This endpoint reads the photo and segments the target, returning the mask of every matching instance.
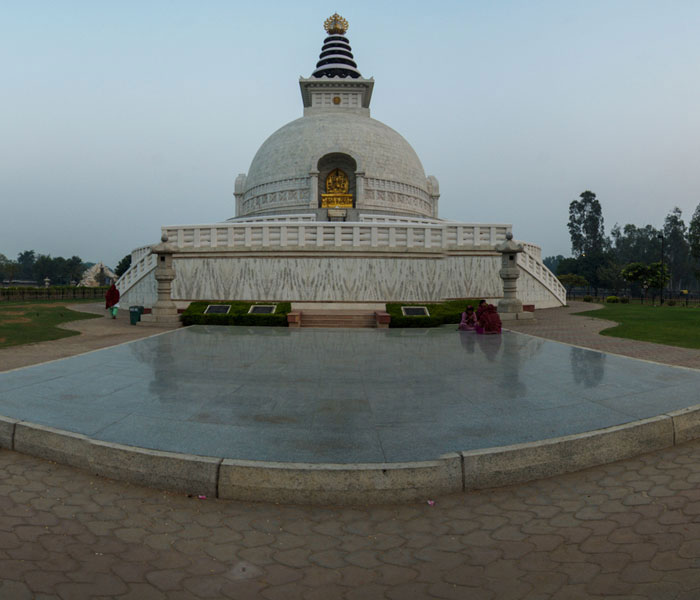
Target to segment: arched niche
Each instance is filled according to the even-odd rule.
[[[356,207],[357,193],[357,184],[356,179],[357,163],[350,155],[343,153],[331,153],[325,155],[319,159],[317,164],[318,176],[318,206],[321,207],[323,194],[327,193],[326,186],[326,182],[329,174],[339,168],[348,178],[348,193],[352,195],[352,207]]]

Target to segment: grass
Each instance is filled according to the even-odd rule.
[[[602,309],[582,312],[577,314],[618,322],[617,326],[600,331],[602,335],[652,342],[680,347],[700,349],[700,310],[696,308],[687,308],[683,306],[661,306],[618,304],[605,304]]]
[[[73,321],[95,318],[100,318],[100,315],[75,312],[69,309],[62,303],[54,301],[37,301],[35,302],[13,302],[0,304],[0,348],[24,344],[53,340],[78,335],[79,332],[60,329],[56,326]]]

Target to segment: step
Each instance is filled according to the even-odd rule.
[[[376,327],[376,318],[375,313],[364,310],[307,310],[301,312],[300,326],[305,327],[368,328],[372,328]]]

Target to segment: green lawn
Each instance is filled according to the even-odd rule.
[[[100,318],[100,315],[81,313],[70,310],[61,302],[39,301],[33,302],[0,303],[0,348],[29,343],[53,340],[76,335],[80,333],[57,328],[57,325],[71,321],[95,318]]]
[[[618,304],[605,304],[602,309],[582,312],[577,314],[619,322],[617,326],[603,330],[602,335],[646,341],[688,348],[700,348],[700,309],[681,306],[661,306]]]

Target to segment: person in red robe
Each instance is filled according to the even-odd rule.
[[[106,301],[106,309],[109,309],[111,315],[113,319],[116,319],[117,311],[118,311],[120,295],[119,291],[114,283],[113,283],[108,290],[105,297]]]
[[[482,310],[476,326],[476,332],[483,334],[501,334],[502,323],[495,306],[491,304],[487,304]]]

